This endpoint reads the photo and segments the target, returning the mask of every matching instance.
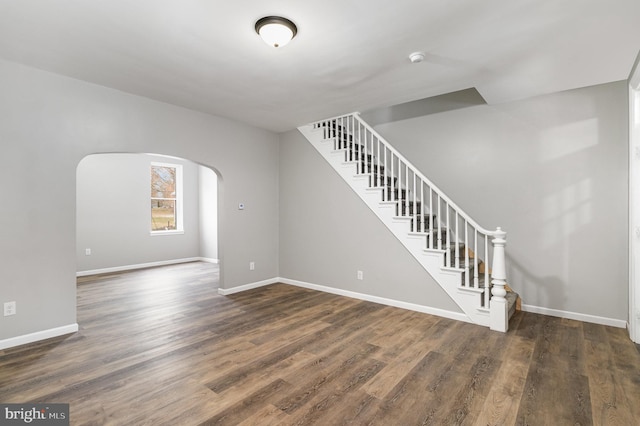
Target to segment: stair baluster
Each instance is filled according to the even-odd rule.
[[[465,260],[465,264],[468,270],[465,274],[465,286],[468,287],[470,286],[470,274],[472,269],[470,267],[470,262],[468,244],[468,223],[465,219],[464,224],[464,244]],[[474,265],[473,269],[475,274],[476,265]]]
[[[486,290],[490,289],[489,273],[489,269],[485,263],[484,268],[484,285]],[[485,259],[488,259],[488,255],[489,251],[488,247],[489,243],[489,239],[488,236],[484,236],[484,253]],[[490,307],[490,291],[485,291],[485,307]]]
[[[429,192],[429,200],[430,198],[429,205],[430,216],[429,225],[429,232],[430,238],[428,238],[428,243],[427,245],[429,249],[434,249],[434,233],[433,235],[434,229],[434,215],[432,214],[433,210],[433,191],[430,187]]]
[[[418,202],[418,192],[416,188],[416,175],[414,172],[413,177],[413,208],[414,206],[413,213],[413,232],[418,232],[418,208],[417,210]],[[409,195],[409,194],[405,195],[408,199]],[[420,211],[420,214],[422,214],[422,211]]]

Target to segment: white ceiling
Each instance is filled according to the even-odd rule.
[[[278,132],[329,116],[387,106],[473,87],[491,104],[553,92],[626,79],[640,48],[640,0],[241,0],[223,2],[214,0],[0,0],[0,57],[127,92],[237,120]],[[298,24],[298,36],[288,45],[277,50],[266,45],[253,30],[254,22],[264,15],[283,15]],[[414,51],[426,52],[426,61],[412,65],[407,56]]]

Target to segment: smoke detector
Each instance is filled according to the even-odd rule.
[[[409,55],[409,58],[412,63],[417,63],[422,62],[425,58],[425,54],[422,52],[414,52]]]

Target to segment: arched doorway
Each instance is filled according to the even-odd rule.
[[[199,260],[220,264],[222,248],[219,243],[218,232],[220,219],[218,213],[221,180],[218,170],[186,159],[155,154],[135,153],[100,153],[86,156],[78,164],[76,172],[76,245],[77,275],[81,276]],[[171,210],[177,220],[162,230],[154,225],[155,220],[153,216],[158,210],[151,207],[160,203],[152,187],[153,168],[179,170],[179,189],[164,205],[163,214]]]

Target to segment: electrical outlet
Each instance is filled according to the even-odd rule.
[[[357,273],[357,279],[359,280],[363,280],[363,271],[358,270]]]
[[[249,269],[251,270],[255,270],[255,262],[251,261],[249,264]]]
[[[16,313],[16,304],[15,300],[10,302],[5,302],[4,305],[4,316],[8,316],[15,315]]]
[[[90,248],[86,248],[85,250],[85,254],[86,256],[90,256],[92,253]]]

